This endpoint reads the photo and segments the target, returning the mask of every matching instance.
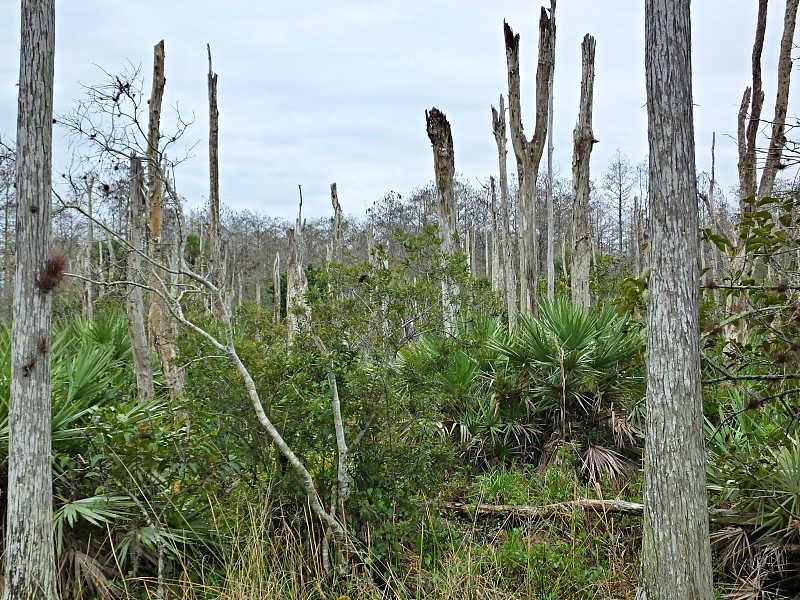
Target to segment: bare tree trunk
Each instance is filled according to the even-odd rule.
[[[51,201],[53,86],[55,45],[55,0],[22,0],[16,176],[17,199],[16,260],[11,338],[11,378],[8,423],[8,468],[3,600],[49,600],[57,598],[53,532],[51,449],[51,402],[50,357],[52,292],[63,277],[67,257],[51,255]]]
[[[459,248],[459,236],[456,224],[457,210],[453,186],[455,172],[453,143],[450,125],[445,115],[435,107],[426,112],[427,132],[433,147],[434,165],[437,192],[439,229],[443,239],[442,249],[446,257],[453,257]],[[443,278],[442,283],[442,300],[445,330],[449,334],[455,333],[456,321],[455,301],[459,293],[458,285]]]
[[[213,72],[210,45],[207,46],[209,68],[208,77],[209,121],[209,179],[210,185],[209,206],[208,256],[209,274],[212,278],[220,276],[219,267],[221,250],[220,237],[220,214],[218,136],[219,138],[219,115],[217,101],[217,74]],[[212,311],[217,311],[218,307],[214,309],[212,303]]]
[[[554,218],[553,175],[553,90],[555,51],[553,57],[553,66],[550,71],[550,77],[548,87],[548,123],[547,146],[547,189],[546,193],[547,213],[547,255],[546,259],[547,277],[547,296],[550,301],[554,301],[555,279],[554,250],[555,231]],[[551,0],[550,16],[555,29],[555,18],[556,0]],[[555,36],[552,43],[555,47]]]
[[[83,282],[82,301],[83,314],[86,319],[92,320],[94,316],[93,295],[93,285],[91,281],[93,277],[92,268],[92,254],[94,243],[93,195],[94,174],[90,174],[86,176],[87,210],[88,215],[87,222],[87,230],[86,249],[84,253],[84,266],[83,270],[87,280]]]
[[[146,251],[145,231],[148,212],[147,197],[144,191],[144,176],[141,158],[133,157],[130,161],[130,209],[128,241],[131,248],[127,255],[127,280],[137,282],[146,279],[142,272],[143,255]],[[131,286],[128,292],[127,301],[128,328],[131,341],[137,382],[137,386],[140,402],[147,402],[154,397],[153,371],[149,346],[146,333],[144,295],[141,287]]]
[[[491,212],[492,216],[491,221],[492,256],[491,265],[491,273],[492,291],[505,291],[505,283],[503,270],[501,268],[501,241],[502,235],[500,231],[501,227],[501,221],[498,217],[497,195],[494,176],[490,176]],[[487,268],[489,263],[487,259]]]
[[[553,19],[548,17],[546,9],[542,6],[539,27],[539,52],[536,79],[536,119],[533,137],[528,141],[524,133],[521,114],[519,57],[519,34],[515,35],[508,24],[504,22],[504,31],[507,63],[509,94],[509,105],[512,143],[516,157],[520,192],[518,201],[521,220],[516,227],[521,228],[519,250],[522,275],[520,305],[521,311],[535,311],[538,275],[538,250],[536,212],[536,180],[548,129],[547,120],[550,83],[554,66],[555,26]]]
[[[287,337],[291,341],[297,332],[308,327],[309,321],[309,308],[306,301],[305,295],[308,290],[308,282],[305,274],[304,263],[303,226],[302,213],[302,187],[298,186],[300,194],[299,210],[294,229],[288,229],[287,234],[289,246],[289,252],[287,262],[287,296],[286,300],[287,312]]]
[[[647,428],[645,450],[644,530],[641,552],[641,577],[637,597],[649,600],[710,600],[714,598],[707,504],[699,338],[698,207],[695,171],[691,62],[690,0],[646,0],[646,70],[650,152],[651,228],[651,273],[649,277],[650,298],[648,312]]]
[[[642,271],[641,251],[640,228],[640,220],[639,215],[640,213],[639,196],[634,195],[634,210],[632,222],[632,237],[633,241],[632,245],[633,251],[633,260],[635,277],[639,278]]]
[[[338,198],[337,183],[330,184],[331,200],[334,211],[332,238],[329,248],[328,262],[341,263],[343,258],[343,249],[344,243],[342,215],[342,209]]]
[[[592,126],[592,114],[595,52],[596,44],[595,39],[587,33],[582,43],[582,77],[579,116],[573,135],[574,148],[572,169],[573,177],[573,247],[571,261],[571,293],[573,305],[588,309],[591,302],[589,286],[592,251],[591,231],[589,224],[590,158],[592,149],[595,142]]]
[[[784,19],[784,27],[780,47],[777,75],[777,93],[770,142],[764,167],[761,177],[758,192],[759,198],[769,197],[772,193],[777,173],[780,167],[782,153],[786,140],[785,136],[786,118],[788,106],[791,72],[793,63],[791,54],[797,18],[799,0],[787,0]]]
[[[506,301],[509,327],[513,329],[516,325],[518,308],[516,279],[514,275],[513,260],[511,248],[511,235],[507,165],[507,143],[504,98],[501,94],[499,102],[499,111],[492,107],[492,126],[498,152],[502,222],[503,229],[501,243],[503,277],[506,294]]]
[[[274,288],[273,295],[274,320],[276,325],[280,324],[281,320],[282,297],[281,290],[280,254],[276,252],[273,268],[273,284]]]
[[[14,244],[11,239],[12,235],[12,215],[11,196],[10,191],[14,182],[9,179],[5,185],[4,225],[3,283],[2,306],[2,317],[10,322],[13,301],[14,261]]]

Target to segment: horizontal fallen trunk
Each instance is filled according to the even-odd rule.
[[[518,505],[467,504],[455,502],[444,502],[439,505],[441,510],[450,510],[471,517],[512,517],[535,518],[550,516],[567,512],[577,509],[594,511],[600,513],[614,513],[641,517],[643,513],[643,504],[619,500],[578,499],[571,501],[552,504],[542,506]],[[752,516],[743,514],[727,509],[709,509],[710,521],[717,524],[734,525],[744,525],[751,522]]]

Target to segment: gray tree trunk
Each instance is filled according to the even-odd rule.
[[[645,455],[644,529],[641,553],[641,577],[637,597],[649,600],[711,600],[714,596],[707,507],[699,338],[698,212],[692,101],[690,0],[646,0],[646,73],[649,128],[651,208],[651,274],[649,278],[650,299],[648,309],[647,429]]]
[[[300,197],[298,215],[294,229],[287,229],[289,248],[287,263],[287,292],[286,296],[287,316],[287,338],[291,341],[296,333],[302,329],[306,329],[309,323],[309,308],[306,301],[305,295],[308,290],[308,283],[304,268],[305,256],[303,239],[302,200],[302,190],[299,185]]]
[[[547,212],[547,254],[546,259],[547,281],[547,296],[550,301],[554,300],[555,281],[554,248],[555,235],[554,212],[553,171],[553,100],[555,49],[555,36],[553,42],[554,49],[553,58],[553,65],[550,71],[550,77],[548,87],[548,124],[547,147],[547,190],[546,194]],[[556,0],[551,0],[551,20],[555,29],[555,18]]]
[[[22,0],[16,176],[17,195],[16,266],[14,278],[11,342],[11,384],[10,388],[7,504],[3,600],[57,599],[53,530],[53,510],[51,452],[51,402],[50,357],[52,292],[63,276],[67,257],[51,255],[51,197],[53,93],[55,42],[55,0]]]
[[[459,248],[459,236],[456,223],[457,211],[453,183],[455,172],[453,143],[450,125],[444,113],[434,107],[430,111],[426,111],[427,132],[433,148],[435,178],[437,187],[439,231],[443,239],[442,250],[446,257],[453,257]],[[458,285],[443,278],[442,283],[442,301],[445,331],[450,334],[455,333],[456,321],[456,312],[455,303],[459,292]]]
[[[209,276],[213,279],[220,276],[219,265],[221,256],[220,227],[219,169],[218,147],[219,127],[219,114],[217,100],[217,74],[213,72],[210,45],[207,46],[209,71],[208,75],[209,123],[209,181],[210,185],[209,202],[208,260]],[[217,311],[218,307],[214,308],[212,302],[212,310]],[[223,281],[221,278],[215,281]]]
[[[554,65],[555,25],[553,19],[547,16],[547,10],[542,6],[539,25],[539,51],[536,78],[536,114],[534,134],[530,141],[525,137],[521,113],[519,51],[519,34],[515,35],[508,24],[504,22],[504,32],[508,74],[510,123],[512,144],[516,157],[520,189],[518,199],[521,222],[517,223],[518,232],[521,276],[520,297],[520,310],[531,312],[535,310],[539,268],[536,209],[536,182],[539,166],[544,149],[547,132],[549,86]]]
[[[281,310],[282,304],[281,283],[280,255],[277,251],[276,253],[273,268],[273,285],[274,287],[273,298],[274,320],[276,325],[280,324],[281,320]]]
[[[343,258],[343,252],[344,242],[342,209],[338,197],[337,183],[331,183],[330,188],[332,205],[334,212],[332,239],[329,248],[328,262],[342,263]]]
[[[591,302],[589,286],[592,255],[592,243],[589,216],[590,168],[590,156],[595,141],[592,129],[592,115],[595,50],[596,46],[595,39],[587,33],[582,43],[582,76],[580,105],[578,121],[573,133],[573,141],[574,145],[572,170],[573,178],[573,246],[571,260],[571,295],[573,305],[589,309]]]
[[[144,188],[144,173],[141,159],[133,156],[130,160],[130,208],[128,242],[131,248],[127,255],[127,280],[134,282],[147,281],[142,272],[143,255],[146,251],[145,235],[147,216],[149,212],[147,198]],[[128,328],[132,346],[139,398],[141,402],[149,401],[154,395],[153,370],[149,346],[146,333],[144,296],[142,288],[134,285],[129,288],[126,303],[128,319]]]
[[[83,314],[88,320],[92,320],[94,315],[94,308],[93,304],[94,300],[93,285],[91,281],[93,277],[92,266],[92,253],[94,242],[93,194],[93,190],[95,175],[92,173],[85,177],[86,183],[87,205],[87,229],[86,248],[84,254],[84,262],[83,269],[86,279],[83,283],[82,296],[82,302]]]
[[[507,143],[504,99],[501,93],[499,104],[499,111],[492,107],[492,121],[493,131],[497,147],[499,163],[499,175],[502,221],[502,229],[501,246],[503,278],[505,286],[507,310],[509,325],[512,329],[516,326],[518,309],[516,280],[514,273],[511,238],[509,198],[507,167]]]

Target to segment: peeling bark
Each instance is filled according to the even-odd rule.
[[[442,247],[443,253],[448,257],[454,256],[459,248],[459,236],[456,223],[457,215],[457,206],[454,193],[453,183],[455,174],[453,141],[450,125],[444,113],[434,107],[430,111],[426,111],[427,132],[433,148],[434,164],[438,203],[438,215],[439,229],[443,240]],[[459,293],[458,286],[443,279],[442,284],[442,301],[446,333],[455,333],[456,321],[455,301]]]
[[[517,224],[521,274],[520,310],[535,311],[539,267],[536,210],[536,182],[539,166],[546,142],[549,89],[554,62],[555,38],[555,24],[552,18],[548,17],[546,9],[542,6],[539,25],[539,51],[536,78],[536,117],[533,137],[529,140],[525,137],[521,113],[519,51],[519,34],[514,35],[508,24],[504,21],[504,32],[507,62],[509,109],[512,145],[515,153],[520,190],[518,201],[521,221]]]
[[[589,221],[590,165],[591,152],[595,141],[592,126],[592,115],[595,53],[596,41],[587,33],[582,43],[582,73],[580,106],[578,120],[573,133],[573,161],[572,165],[573,187],[573,246],[571,260],[571,294],[573,305],[587,309],[590,307],[591,301],[589,285],[592,252],[591,233]]]
[[[509,325],[512,329],[516,326],[518,309],[517,296],[517,287],[513,264],[510,219],[508,179],[507,170],[507,143],[504,99],[501,93],[499,104],[499,111],[492,107],[492,127],[497,147],[499,164],[499,175],[502,221],[502,229],[501,246],[503,277],[506,294],[506,302]]]

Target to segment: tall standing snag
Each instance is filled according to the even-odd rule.
[[[594,77],[595,39],[587,33],[582,43],[582,75],[580,105],[578,121],[573,133],[573,142],[574,146],[572,170],[573,186],[573,247],[571,261],[571,294],[573,305],[588,309],[591,303],[589,287],[591,256],[591,234],[589,222],[590,156],[595,141],[592,129],[592,110]]]
[[[451,258],[459,248],[459,236],[457,228],[457,207],[455,199],[453,183],[455,174],[453,141],[450,125],[444,113],[434,107],[426,113],[427,132],[433,148],[434,165],[438,203],[438,223],[443,242],[442,248],[445,255]],[[455,300],[459,292],[458,286],[443,279],[442,284],[442,299],[445,329],[449,333],[454,333],[456,320]]]
[[[542,6],[539,27],[539,51],[536,78],[536,117],[533,137],[529,141],[525,136],[522,122],[520,93],[519,34],[515,35],[505,21],[504,28],[509,90],[509,111],[512,143],[516,157],[520,191],[518,200],[521,223],[517,225],[519,246],[521,279],[520,309],[530,311],[535,310],[538,273],[539,266],[536,213],[536,179],[546,140],[551,74],[554,68],[555,24],[552,17],[548,17],[546,9]]]
[[[55,42],[55,0],[22,0],[16,179],[18,207],[11,340],[11,384],[10,388],[7,504],[3,600],[53,599],[57,598],[53,529],[51,451],[51,411],[50,354],[52,293],[63,275],[67,258],[51,254],[51,194],[53,90]]]
[[[220,239],[220,216],[219,175],[218,141],[219,131],[219,115],[217,101],[217,74],[213,72],[210,45],[207,46],[209,67],[208,78],[209,115],[209,179],[210,183],[209,200],[209,225],[208,256],[209,270],[213,281],[218,274],[221,248]]]
[[[714,596],[708,522],[699,342],[699,237],[691,72],[690,0],[645,0],[647,106],[649,125],[651,217],[651,274],[649,278],[650,301],[648,307],[647,432],[645,452],[644,527],[641,555],[641,579],[637,598],[651,600],[711,600]]]

